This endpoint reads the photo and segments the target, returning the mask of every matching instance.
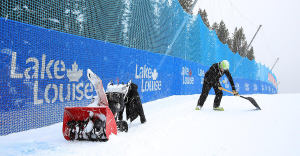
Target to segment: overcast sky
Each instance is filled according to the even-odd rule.
[[[215,22],[219,23],[223,19],[231,35],[234,31],[235,27],[243,27],[246,38],[249,44],[260,24],[262,26],[251,45],[253,46],[256,60],[267,66],[271,69],[278,57],[279,60],[273,69],[279,84],[279,93],[300,93],[300,84],[299,80],[300,76],[300,51],[298,47],[300,46],[300,0],[286,0],[284,1],[276,0],[203,0],[198,0],[195,10],[200,7],[203,11],[204,8],[208,14],[208,18],[211,26]]]

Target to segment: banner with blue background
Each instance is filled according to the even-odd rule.
[[[85,106],[89,104],[92,96],[96,95],[95,90],[87,77],[87,69],[90,69],[102,79],[105,90],[108,83],[111,79],[114,83],[127,83],[130,79],[139,86],[138,90],[143,103],[174,95],[181,95],[200,94],[202,90],[203,79],[205,73],[210,67],[176,57],[169,56],[113,44],[106,42],[73,35],[26,24],[6,19],[0,18],[0,34],[1,38],[0,43],[1,56],[0,67],[0,109],[1,113],[0,128],[0,135],[4,135],[25,130],[51,125],[62,121],[64,107],[69,106]],[[277,89],[274,85],[267,81],[255,80],[250,77],[234,78],[236,87],[240,94],[272,94],[277,93]],[[225,75],[220,81],[223,87],[231,90],[230,85]],[[215,94],[212,89],[210,94]]]

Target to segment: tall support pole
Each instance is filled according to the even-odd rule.
[[[272,68],[271,67],[271,72],[272,70],[276,64],[279,59],[278,57]]]
[[[257,31],[251,41],[247,48],[248,50],[252,42],[256,36],[262,25],[260,25]]]
[[[277,58],[277,59],[272,68],[271,69],[271,73],[273,69],[277,62],[278,62],[279,58]],[[278,87],[279,84],[281,82],[278,82],[277,84]],[[277,91],[278,89],[278,88],[277,86]]]
[[[279,59],[278,57],[270,71],[271,73],[273,69]],[[268,76],[264,79],[267,80]],[[280,83],[279,81],[278,85]]]

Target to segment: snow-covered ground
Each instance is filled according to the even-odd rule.
[[[117,155],[204,155],[239,156],[294,156],[300,155],[300,126],[299,122],[300,118],[300,94],[278,94],[276,95],[246,95],[254,98],[260,106],[262,110],[256,110],[254,106],[247,100],[237,97],[223,97],[221,105],[226,110],[223,112],[217,112],[212,110],[212,105],[214,96],[210,95],[207,100],[202,110],[196,112],[195,108],[199,95],[178,96],[174,96],[150,102],[143,104],[144,109],[147,121],[144,125],[140,123],[139,118],[130,124],[128,133],[123,132],[110,136],[110,140],[106,142],[70,141],[65,140],[62,134],[62,123],[46,127],[13,134],[5,136],[0,136],[0,147],[1,155],[73,155],[108,155],[112,156]]]

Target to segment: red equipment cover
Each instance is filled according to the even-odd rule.
[[[94,113],[94,117],[95,116],[102,114],[106,116],[106,136],[109,141],[109,135],[112,133],[117,135],[117,127],[115,119],[109,107],[100,106],[98,107],[65,107],[64,111],[63,126],[63,130],[62,128],[63,135],[66,140],[70,140],[69,133],[69,127],[67,126],[67,122],[70,121],[74,120],[75,121],[88,119],[89,115],[88,111],[92,111]]]

